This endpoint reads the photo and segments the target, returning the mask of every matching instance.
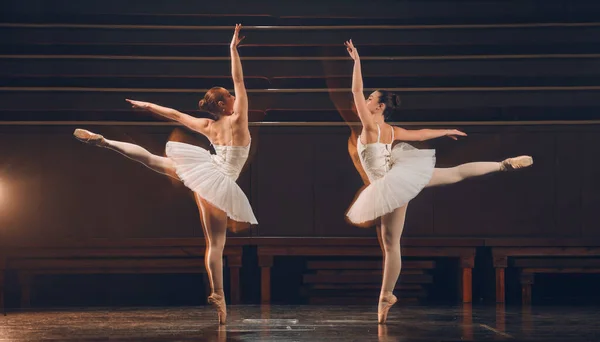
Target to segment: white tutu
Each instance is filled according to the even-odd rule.
[[[350,221],[355,224],[370,222],[403,206],[419,194],[431,179],[435,166],[435,150],[429,149],[417,149],[407,143],[399,143],[391,150],[391,167],[385,175],[371,182],[359,195],[348,211],[347,216]]]
[[[225,212],[230,219],[239,222],[247,222],[251,224],[258,224],[247,197],[236,181],[248,156],[249,146],[225,146],[215,145],[216,154],[214,155],[204,148],[184,143],[169,141],[166,145],[166,155],[176,164],[176,173],[185,185],[211,204]]]

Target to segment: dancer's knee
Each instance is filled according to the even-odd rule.
[[[385,235],[381,238],[383,238],[383,247],[386,254],[390,253],[399,252],[400,250],[400,245],[399,241],[392,236],[390,235]]]
[[[218,252],[223,253],[223,252],[225,245],[225,240],[215,239],[211,239],[209,243],[209,247],[211,248],[211,252]]]

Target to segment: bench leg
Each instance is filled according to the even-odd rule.
[[[271,268],[273,264],[273,256],[268,255],[266,256],[259,256],[259,265],[261,268],[261,304],[267,304],[271,302]]]
[[[461,257],[461,272],[460,281],[461,295],[462,303],[472,303],[472,270],[474,266],[474,256],[470,256],[466,257]]]
[[[530,273],[521,273],[520,282],[521,280],[522,294],[522,304],[525,305],[530,305],[532,302],[532,286],[534,282],[534,274]]]
[[[495,269],[495,273],[496,303],[505,303],[505,270],[508,265],[508,257],[497,252],[497,250],[492,250],[493,256],[493,264]]]
[[[467,304],[472,303],[472,268],[461,268],[458,277],[458,281],[459,297],[462,303]]]
[[[495,271],[496,275],[495,274],[496,288],[496,302],[499,303],[505,303],[505,268],[503,267],[496,267]]]
[[[19,280],[19,283],[21,287],[21,307],[25,308],[29,308],[31,305],[31,291],[32,275],[28,273],[24,272],[20,272],[18,276]]]
[[[228,263],[230,274],[230,285],[231,303],[236,305],[241,303],[241,298],[240,275],[240,270],[242,266],[242,256],[240,255],[238,256],[228,256]]]

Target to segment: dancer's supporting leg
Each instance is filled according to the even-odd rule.
[[[225,325],[226,319],[226,306],[223,288],[223,253],[226,239],[227,219],[226,214],[201,198],[196,194],[194,194],[199,209],[206,242],[205,263],[210,282],[211,290],[211,294],[207,300],[217,308],[220,323]],[[150,152],[138,145],[106,139],[101,135],[80,129],[76,129],[74,133],[76,138],[86,143],[114,150],[131,159],[141,163],[153,170],[159,173],[164,174],[179,180],[176,174],[174,164],[171,159],[151,154]]]
[[[227,315],[223,281],[223,253],[226,241],[227,223],[227,214],[221,210],[216,208],[196,194],[195,197],[199,209],[203,228],[206,242],[205,264],[209,279],[211,288],[211,294],[208,299],[211,304],[217,309],[220,324],[225,324]]]
[[[468,163],[449,168],[436,168],[429,183],[426,187],[446,185],[457,183],[468,178],[477,177],[496,172],[505,171],[509,171],[523,168],[531,166],[533,163],[533,159],[529,156],[520,156],[513,158],[509,158],[501,162],[476,162]]]
[[[173,162],[168,158],[152,154],[141,146],[129,143],[105,139],[102,135],[93,133],[82,129],[76,129],[74,132],[74,136],[81,141],[93,145],[110,149],[120,153],[128,158],[141,163],[153,170],[157,172],[174,178],[178,180]]]
[[[379,218],[376,227],[376,232],[378,240],[378,243],[380,247],[382,254],[383,258],[382,259],[382,269],[386,268],[385,267],[385,248],[382,236],[381,223],[381,218]]]
[[[397,299],[392,293],[395,287],[400,274],[402,262],[401,261],[401,253],[400,244],[401,236],[404,228],[407,206],[406,205],[395,210],[391,213],[384,215],[381,219],[381,239],[383,243],[384,251],[384,265],[382,286],[379,300],[378,311],[378,319],[379,323],[385,323],[389,309],[396,303]]]

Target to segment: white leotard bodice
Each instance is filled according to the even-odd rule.
[[[251,143],[246,146],[213,145],[216,154],[212,156],[214,164],[226,175],[234,179],[237,179],[248,157]]]
[[[391,151],[394,140],[394,131],[392,127],[392,142],[388,144],[382,143],[380,142],[381,132],[379,124],[377,124],[378,135],[376,143],[363,144],[361,141],[360,136],[358,137],[357,148],[360,161],[368,177],[371,182],[384,176],[391,168]]]

